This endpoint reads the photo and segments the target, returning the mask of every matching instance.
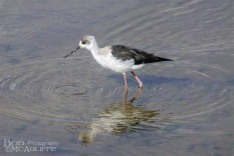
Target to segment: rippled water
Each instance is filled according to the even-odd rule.
[[[44,1],[12,1],[0,0],[0,114],[1,148],[3,155],[9,155],[4,150],[3,140],[9,138],[13,140],[36,141],[53,141],[60,142],[56,152],[34,152],[28,154],[39,155],[189,155],[213,155],[218,156],[234,155],[234,141],[233,125],[234,116],[233,106],[234,100],[234,28],[234,5],[232,0],[214,1],[196,0],[192,1],[180,0],[170,1],[150,0],[144,1],[120,0],[112,2],[108,1],[82,1],[72,0],[64,2],[60,0]],[[164,62],[150,65],[136,72],[145,85],[143,91],[138,90],[136,81],[128,74],[129,88],[128,96],[124,94],[124,84],[122,75],[102,68],[93,59],[89,51],[83,50],[66,59],[62,58],[66,53],[76,47],[80,38],[87,34],[96,36],[101,47],[112,44],[123,44],[157,54],[163,57],[174,59],[174,62]],[[23,155],[26,153],[19,152],[14,155]]]

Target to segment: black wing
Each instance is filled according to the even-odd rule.
[[[165,61],[173,61],[173,60],[156,56],[156,55],[149,53],[147,53],[138,49],[136,49],[120,45],[113,45],[112,48],[112,55],[118,59],[120,59],[124,61],[127,60],[134,59],[134,61],[136,65],[144,63],[149,63]]]

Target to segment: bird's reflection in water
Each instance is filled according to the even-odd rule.
[[[102,134],[108,133],[116,135],[122,135],[127,133],[134,132],[141,130],[148,130],[147,127],[149,128],[151,124],[154,125],[155,117],[160,114],[159,113],[158,111],[148,110],[142,107],[136,106],[133,105],[134,101],[141,95],[142,91],[142,89],[140,89],[135,97],[133,97],[129,100],[127,99],[128,94],[127,90],[125,93],[123,102],[114,104],[112,104],[101,112],[96,119],[93,120],[89,126],[90,130],[83,132],[79,135],[79,139],[81,143],[88,144],[92,142],[94,142],[93,141],[97,135]]]

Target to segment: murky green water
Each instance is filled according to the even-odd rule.
[[[0,0],[0,123],[1,155],[111,155],[115,156],[124,155],[200,155],[228,156],[234,154],[234,123],[233,107],[234,99],[234,28],[234,5],[232,0],[216,1],[195,0],[191,1],[182,0],[170,1],[151,0],[143,1],[120,0],[116,1],[84,1],[70,0],[65,2],[61,0],[41,1],[37,0],[31,1],[14,1]],[[128,96],[124,95],[124,84],[122,75],[102,68],[93,59],[90,53],[83,49],[71,57],[64,59],[65,54],[76,47],[80,38],[85,35],[95,35],[100,47],[113,44],[121,44],[141,49],[148,52],[155,53],[160,56],[174,59],[174,62],[156,63],[136,72],[144,84],[144,90],[140,91],[134,79],[128,73],[129,89]],[[7,152],[6,139],[13,141],[23,141],[25,146],[41,148],[43,145],[28,145],[28,141],[41,142],[56,142],[60,144],[46,147],[56,147],[55,151]]]

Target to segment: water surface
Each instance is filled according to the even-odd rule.
[[[0,110],[1,152],[5,155],[111,155],[206,155],[225,156],[234,154],[233,114],[234,92],[234,13],[233,9],[234,5],[232,0],[217,1],[193,0],[195,1],[177,0],[172,1],[148,0],[144,1],[120,0],[114,2],[97,0],[93,1],[84,1],[70,0],[65,2],[61,0],[41,1],[37,0],[33,1],[12,1],[0,0]],[[128,96],[124,95],[124,84],[122,75],[105,69],[98,65],[87,50],[82,49],[71,57],[64,59],[63,56],[76,47],[80,38],[86,34],[96,36],[100,47],[113,44],[121,44],[141,49],[148,52],[155,53],[160,56],[174,59],[174,62],[164,62],[150,65],[136,72],[144,84],[144,90],[140,91],[134,79],[128,73],[129,89]],[[2,141],[7,138],[14,140],[60,142],[56,152],[6,153]]]

